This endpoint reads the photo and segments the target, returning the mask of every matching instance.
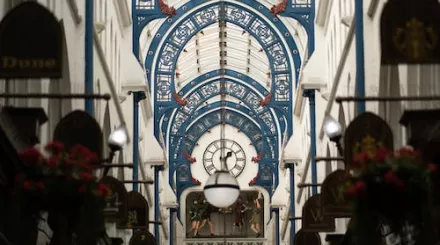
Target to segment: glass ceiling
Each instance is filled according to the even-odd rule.
[[[222,54],[226,63],[222,68],[236,71],[249,76],[260,83],[263,86],[269,89],[271,84],[269,61],[261,46],[254,37],[238,26],[231,23],[226,24],[227,31],[221,34],[219,25],[216,23],[205,28],[194,36],[186,45],[177,62],[177,71],[179,74],[175,82],[178,89],[184,86],[195,78],[210,71],[220,69],[220,61]],[[223,53],[221,54],[220,45],[223,45]],[[219,35],[224,35],[222,40]]]

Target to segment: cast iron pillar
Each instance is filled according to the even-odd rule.
[[[356,51],[356,97],[365,97],[365,65],[364,42],[364,34],[363,11],[363,0],[355,0],[355,29]],[[365,112],[366,108],[364,101],[357,101],[356,104],[356,110],[357,114],[361,114],[361,113]]]
[[[169,209],[170,215],[169,226],[170,226],[169,243],[169,245],[176,245],[174,244],[175,234],[175,218],[176,210],[175,208],[171,208]]]
[[[135,182],[139,180],[138,173],[139,175],[139,102],[147,98],[144,91],[130,91],[129,94],[133,93],[133,150],[132,154],[133,160],[133,171],[132,178],[134,182],[133,183],[133,191],[139,192],[138,191],[138,184],[139,183]]]
[[[295,237],[296,229],[295,219],[294,218],[296,214],[295,203],[295,163],[285,163],[285,169],[289,169],[290,177],[290,207],[289,211],[290,229],[290,245],[294,245],[294,241]]]
[[[317,176],[316,155],[316,118],[315,97],[315,90],[311,89],[307,89],[309,90],[304,90],[304,92],[303,96],[308,97],[310,113],[310,135],[311,139],[310,148],[311,173],[313,187],[312,185],[312,195],[316,195],[318,193],[317,188]]]
[[[94,64],[93,59],[94,59],[93,50],[94,42],[93,44],[94,36],[94,0],[86,0],[85,5],[86,3],[85,10],[85,81],[85,94],[94,94],[94,89],[93,78],[94,80],[93,68]],[[85,111],[94,117],[94,104],[93,99],[85,99]]]
[[[154,228],[154,233],[156,244],[156,245],[160,245],[160,228],[159,226],[160,222],[160,218],[159,199],[159,173],[165,169],[162,165],[157,165],[159,166],[154,166],[154,215],[155,219]]]

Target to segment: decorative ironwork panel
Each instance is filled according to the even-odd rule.
[[[170,149],[174,149],[175,150],[171,152],[175,152],[171,155],[171,158],[175,160],[179,158],[180,151],[180,147],[182,143],[183,139],[183,137],[177,136],[171,136],[170,139]]]
[[[228,92],[230,94],[235,96],[239,98],[243,97],[247,91],[247,89],[243,86],[239,84],[231,82],[228,82],[226,86],[227,86]]]
[[[268,26],[260,20],[259,19],[255,19],[252,23],[250,27],[250,31],[255,35],[256,35],[258,40],[261,41],[264,46],[267,46],[277,41],[278,41],[276,36],[275,35],[271,30],[269,26]]]
[[[278,74],[274,76],[275,84],[275,100],[278,101],[290,101],[290,90],[289,75],[287,74]]]
[[[197,122],[199,123],[194,124],[187,132],[186,136],[187,140],[192,140],[190,141],[196,142],[198,138],[206,132],[206,130],[207,130],[202,122]]]
[[[174,46],[169,43],[166,43],[164,48],[160,56],[159,61],[158,67],[160,72],[172,72],[177,58],[178,52],[178,48]]]
[[[244,99],[247,103],[251,105],[255,108],[259,107],[260,106],[259,102],[260,104],[260,99],[257,95],[253,93],[249,93]]]
[[[200,26],[204,26],[214,22],[218,20],[218,6],[214,6],[205,9],[201,11],[196,13],[193,17],[196,23]]]
[[[272,57],[273,61],[273,65],[276,72],[279,72],[288,71],[289,64],[288,63],[286,55],[284,52],[282,45],[280,43],[276,43],[268,48],[268,54]]]
[[[188,115],[185,114],[181,112],[178,112],[175,118],[171,129],[171,133],[174,134],[178,133],[178,132],[180,128],[188,118]]]
[[[187,104],[184,108],[185,112],[186,112],[189,114],[193,112],[203,101],[203,99],[201,95],[197,92],[192,93],[187,99]]]
[[[253,16],[248,12],[242,9],[240,9],[234,6],[226,6],[226,19],[231,21],[234,22],[239,23],[245,26],[248,26],[251,21]]]
[[[268,148],[270,156],[271,159],[275,159],[278,158],[278,152],[276,151],[277,143],[277,137],[275,136],[269,136],[271,137],[266,137],[265,140],[266,145]]]
[[[266,164],[260,164],[259,176],[259,180],[260,180],[265,183],[265,184],[269,182],[272,183],[273,179],[273,174],[270,166]]]
[[[181,46],[192,37],[195,32],[197,32],[197,28],[191,19],[187,19],[180,25],[177,28],[172,35],[169,41],[173,43],[177,46]]]
[[[155,0],[136,0],[136,9],[139,10],[150,10],[154,9],[155,5]]]
[[[260,117],[269,128],[272,134],[276,134],[276,127],[271,114],[268,110],[260,115]]]
[[[200,92],[202,96],[207,97],[211,97],[212,94],[218,94],[219,92],[219,82],[214,82],[216,83],[210,83],[200,89]]]
[[[312,6],[312,0],[291,0],[292,2],[292,7],[295,8],[311,8]]]
[[[176,178],[177,182],[186,182],[190,181],[190,167],[185,164],[181,164],[183,165],[178,166],[176,170]]]
[[[172,79],[171,75],[168,75],[160,74],[158,75],[157,76],[156,95],[156,97],[157,101],[161,101],[163,102],[167,101],[171,101],[171,79]]]

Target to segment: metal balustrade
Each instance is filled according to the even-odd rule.
[[[224,238],[193,238],[189,239],[185,239],[184,241],[184,245],[268,245],[267,239],[261,238],[226,238],[226,243]]]

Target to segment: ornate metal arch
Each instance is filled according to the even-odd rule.
[[[171,108],[177,107],[177,103],[172,95],[175,90],[174,84],[175,64],[180,53],[188,40],[200,30],[216,21],[214,8],[218,8],[217,4],[210,4],[199,9],[192,15],[186,17],[177,24],[171,31],[167,32],[167,36],[163,38],[160,35],[171,27],[171,23],[164,23],[157,33],[158,38],[152,42],[146,60],[146,65],[147,71],[151,71],[150,68],[154,67],[155,72],[151,73],[150,81],[154,81],[154,86],[151,87],[155,97],[155,133],[157,138],[158,128],[158,123],[165,111]],[[293,40],[294,39],[288,38],[294,47],[291,55],[291,49],[287,50],[284,43],[285,39],[280,37],[276,31],[266,21],[250,10],[240,6],[227,2],[229,10],[228,21],[237,24],[254,35],[269,55],[269,59],[272,66],[272,84],[273,100],[280,104],[284,110],[287,110],[287,118],[290,123],[290,117],[292,110],[290,101],[292,97],[292,75],[290,69],[290,57],[294,58],[295,72],[299,71],[301,63],[300,58]],[[156,63],[153,63],[156,55],[153,50],[158,50],[159,56]],[[288,36],[291,36],[285,27],[280,29]],[[161,40],[166,40],[163,45],[160,45]],[[289,133],[293,131],[290,128]]]
[[[174,186],[174,179],[173,177],[175,172],[181,174],[182,171],[189,171],[185,176],[189,176],[186,178],[176,178],[176,192],[178,199],[183,191],[187,188],[197,185],[190,176],[190,162],[185,155],[182,148],[190,147],[188,155],[191,153],[198,139],[212,128],[220,124],[220,108],[215,108],[214,110],[202,116],[193,124],[189,128],[184,136],[171,136],[172,140],[170,148],[170,165],[169,175],[170,185]],[[258,124],[246,117],[242,114],[235,111],[228,110],[225,122],[243,132],[251,141],[257,152],[267,150],[267,141],[276,140],[276,137],[266,135],[265,132],[260,129]],[[261,186],[268,190],[271,195],[279,182],[278,175],[278,159],[263,159],[258,161],[259,166],[258,175],[252,184]],[[171,149],[182,149],[180,152]],[[276,153],[279,149],[272,149]]]
[[[217,79],[206,83],[201,83],[195,90],[191,90],[185,97],[181,99],[185,105],[177,109],[174,109],[169,120],[162,122],[162,132],[173,133],[177,133],[178,129],[183,127],[184,128],[201,113],[201,108],[205,107],[210,108],[214,107],[213,103],[209,105],[207,101],[224,93],[240,101],[240,103],[235,106],[250,109],[249,115],[250,115],[261,123],[268,130],[272,132],[272,134],[280,134],[280,132],[284,132],[285,125],[283,121],[281,125],[279,125],[278,117],[282,117],[283,116],[267,107],[262,105],[262,102],[265,98],[256,93],[249,87],[236,81],[226,80],[226,91],[220,91],[220,80]],[[168,127],[170,123],[172,124],[171,128]],[[180,122],[185,119],[185,123]],[[178,123],[175,122],[177,117]]]

